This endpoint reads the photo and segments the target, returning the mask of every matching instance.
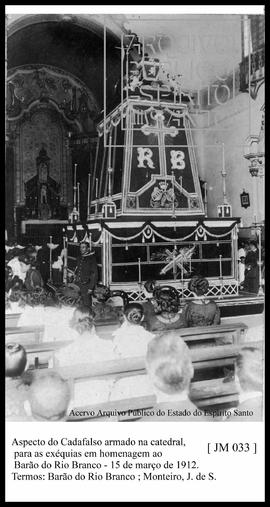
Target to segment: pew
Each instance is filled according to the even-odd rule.
[[[187,344],[192,346],[197,344],[199,341],[201,345],[207,341],[213,341],[217,343],[217,341],[235,344],[239,344],[244,341],[244,339],[248,326],[241,322],[238,322],[230,324],[222,324],[215,326],[206,326],[198,327],[182,328],[178,330],[173,330],[179,332],[179,334]]]
[[[76,386],[82,385],[82,382],[87,382],[98,379],[112,379],[117,380],[135,375],[146,375],[145,360],[143,357],[132,357],[134,358],[119,359],[90,364],[74,365],[55,369],[62,377],[69,380],[73,396]],[[223,406],[236,406],[238,401],[238,393],[234,378],[226,378],[212,378],[208,380],[193,381],[191,385],[191,398],[199,408]],[[74,398],[72,409],[81,413],[85,411],[85,414],[78,417],[69,416],[67,420],[82,420],[99,418],[98,414],[99,410],[103,411],[118,410],[123,413],[129,410],[152,408],[155,400],[153,395],[135,396],[125,400],[121,399],[96,405],[86,403],[78,406]],[[191,356],[195,372],[219,366],[233,365],[240,349],[238,345],[219,345],[214,347],[206,347],[195,349],[191,349]],[[32,345],[31,351],[35,353],[39,349],[51,351],[62,346],[58,341],[51,344]],[[131,420],[132,416],[125,414],[120,414],[116,420]],[[42,370],[35,370],[32,374],[37,375],[44,374]],[[91,383],[88,388],[91,389]],[[90,410],[92,415],[88,414]]]
[[[215,368],[230,365],[232,364],[228,349],[226,349],[226,357],[221,357],[222,351],[222,345],[218,345],[226,343],[237,345],[243,342],[247,326],[242,323],[234,323],[215,326],[184,328],[173,330],[175,334],[181,336],[192,350],[195,348],[202,347],[201,357],[206,354],[206,361],[201,361],[200,365],[195,363],[195,369],[209,368],[210,364]],[[38,327],[25,326],[23,327],[14,327],[6,329],[6,342],[14,341],[23,345],[29,355],[29,360],[34,358],[34,363],[36,368],[40,367],[45,368],[51,358],[53,360],[55,350],[68,345],[69,341],[62,341],[42,342],[42,337],[44,330],[43,326]],[[97,326],[97,331],[100,337],[104,339],[110,339],[114,330],[117,329],[118,325],[110,326],[106,324]],[[85,371],[87,377],[87,365],[80,365],[78,368],[78,375]],[[71,368],[70,373],[70,377],[76,376],[77,366]],[[132,362],[134,358],[128,360],[128,367],[130,372],[133,372]],[[218,355],[215,350],[217,345],[219,349]],[[211,361],[212,354],[216,360]],[[119,375],[124,375],[123,370]],[[211,346],[205,347],[210,343]],[[127,360],[122,360],[126,363]]]
[[[28,344],[37,343],[35,344],[41,343],[44,331],[44,326],[22,326],[20,327],[10,327],[6,328],[5,332],[6,338],[6,343],[14,342],[22,345],[23,346],[27,346]]]
[[[82,421],[90,419],[94,421],[97,420],[120,421],[138,420],[140,416],[130,413],[132,411],[152,409],[155,403],[155,395],[142,396],[125,399],[92,405],[86,405],[78,407],[74,405],[72,409],[75,415],[69,414],[66,421]],[[224,382],[224,379],[214,379],[206,381],[191,382],[190,395],[191,399],[199,409],[210,408],[218,408],[221,406],[237,406],[238,402],[238,394],[237,387],[234,381]],[[105,414],[110,412],[114,413],[116,411],[119,413],[115,416],[111,416]]]
[[[5,324],[6,328],[15,327],[18,325],[18,322],[21,315],[20,313],[15,313],[13,314],[5,314]]]

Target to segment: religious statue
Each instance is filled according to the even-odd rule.
[[[48,220],[54,218],[58,218],[60,205],[60,184],[50,177],[49,173],[50,163],[50,159],[47,154],[46,150],[43,145],[36,160],[37,174],[26,182],[25,184],[26,206],[28,218],[36,218],[42,220]]]

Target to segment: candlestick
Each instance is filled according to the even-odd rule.
[[[191,274],[191,258],[190,256],[189,263],[189,270]]]
[[[180,191],[182,194],[182,178],[184,177],[180,176],[179,178],[180,184]]]
[[[87,218],[89,217],[90,213],[90,173],[88,173],[88,186],[87,203]]]
[[[174,172],[172,169],[172,191],[173,189],[172,196],[173,199],[172,204],[172,217],[175,218],[175,199],[174,182]]]
[[[224,143],[222,143],[222,172],[225,173],[225,154]]]
[[[112,172],[113,170],[111,166],[109,166],[108,169],[108,192],[109,202],[112,202]]]
[[[80,213],[80,184],[78,181],[77,186],[77,201],[78,213]]]
[[[91,252],[92,249],[92,233],[90,233],[89,236],[89,246]]]
[[[173,276],[175,280],[176,277],[176,271],[175,256],[175,249],[174,247],[173,254]]]
[[[220,143],[222,144],[222,169],[221,173],[223,182],[223,203],[224,205],[228,204],[226,192],[226,176],[227,174],[225,168],[225,152],[224,143]]]
[[[207,211],[208,213],[207,206],[208,205],[207,198],[207,182],[205,182],[204,185],[204,203],[205,213],[207,217]]]
[[[219,266],[220,274],[220,278],[222,278],[222,255],[219,255]]]
[[[49,273],[50,271],[50,281],[52,281],[52,246],[51,248],[52,244],[52,236],[49,237],[50,241],[50,251],[49,256],[50,268]]]
[[[64,256],[63,263],[63,283],[66,284],[67,282],[67,237],[64,236],[63,239],[63,258]]]
[[[138,283],[141,284],[141,260],[142,259],[138,258]]]
[[[262,283],[262,257],[261,246],[262,248],[261,241],[261,230],[262,229],[258,228],[258,241],[259,257],[258,261],[259,269],[259,288],[258,295],[264,295],[264,293]]]
[[[108,168],[111,168],[111,152],[112,138],[112,134],[110,131],[109,140],[109,145],[108,160]]]
[[[77,181],[77,165],[75,162],[74,167],[74,187],[76,187]]]
[[[98,197],[98,178],[96,178],[96,189],[95,187],[96,200]]]

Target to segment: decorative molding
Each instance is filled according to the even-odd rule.
[[[258,92],[265,80],[265,48],[263,47],[248,56],[245,57],[240,64],[240,86],[239,88],[241,92],[246,92],[250,93],[251,98],[255,100],[258,94]]]
[[[81,125],[80,130],[83,130],[83,125],[86,119],[93,119],[98,113],[97,105],[91,93],[80,80],[69,74],[51,66],[37,65],[28,65],[11,69],[8,73],[7,80],[7,117],[9,121],[18,120],[37,103],[50,103],[62,114],[67,122],[75,122]]]

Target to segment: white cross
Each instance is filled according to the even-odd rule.
[[[177,136],[178,130],[175,126],[168,127],[165,127],[163,123],[162,124],[162,125],[151,126],[146,124],[141,127],[141,131],[146,135],[153,133],[157,134],[160,133],[168,134],[173,137]]]

